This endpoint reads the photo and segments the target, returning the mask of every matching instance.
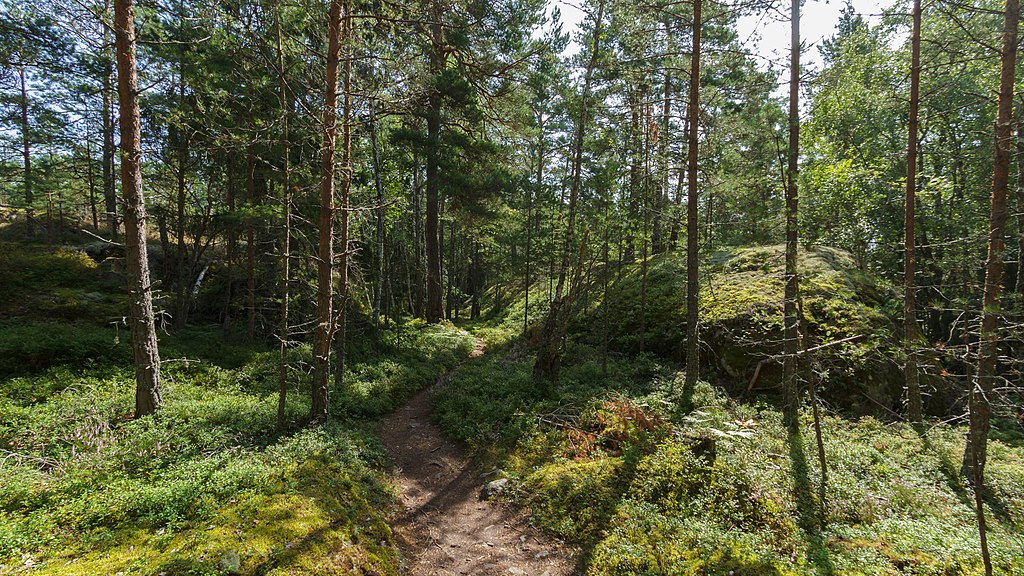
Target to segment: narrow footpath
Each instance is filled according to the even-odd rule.
[[[567,549],[541,534],[529,524],[525,515],[499,503],[481,500],[479,495],[483,484],[492,479],[475,470],[460,447],[445,435],[431,419],[430,393],[444,385],[450,376],[450,372],[440,378],[434,386],[418,394],[382,422],[380,433],[389,454],[397,466],[394,480],[400,492],[401,506],[393,525],[402,556],[401,573],[410,576],[459,576],[463,575],[510,576],[568,576],[574,573],[575,562]],[[483,345],[478,345],[469,358],[483,355]]]

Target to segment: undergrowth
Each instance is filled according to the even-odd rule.
[[[649,356],[631,359],[612,357],[602,372],[599,354],[584,345],[571,345],[555,397],[541,397],[532,381],[530,350],[512,344],[505,353],[477,360],[463,367],[437,400],[436,415],[442,426],[500,467],[514,482],[513,498],[530,507],[536,525],[583,548],[584,571],[590,575],[669,574],[673,575],[904,574],[922,575],[983,574],[974,520],[972,488],[957,475],[964,431],[940,424],[921,437],[909,426],[868,417],[854,420],[828,415],[824,420],[824,441],[828,465],[828,482],[822,500],[820,471],[809,415],[802,417],[803,434],[788,435],[777,410],[767,405],[736,404],[707,382],[698,385],[692,413],[678,411],[682,372]],[[989,539],[997,574],[1024,574],[1024,449],[991,441],[986,508],[990,522]]]
[[[385,516],[394,498],[381,478],[386,460],[369,418],[389,411],[467,354],[474,344],[468,333],[446,326],[403,325],[402,329],[364,338],[352,348],[344,390],[332,393],[332,422],[314,428],[303,427],[309,411],[307,380],[309,347],[292,350],[287,428],[277,428],[277,353],[248,345],[225,343],[219,327],[194,329],[163,338],[165,407],[153,417],[132,420],[134,374],[124,356],[83,352],[88,361],[58,357],[47,371],[0,380],[0,550],[0,574],[321,574],[354,572],[395,574],[399,561]],[[94,326],[97,348],[112,346],[113,336]],[[0,345],[20,330],[33,330],[31,324],[0,329]],[[54,328],[70,339],[79,328]]]

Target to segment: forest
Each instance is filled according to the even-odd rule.
[[[902,0],[869,15],[847,1],[823,42],[809,42],[800,17],[814,0],[579,0],[0,0],[0,576],[15,575],[779,575],[1024,575],[1024,99],[1018,0]],[[782,61],[760,51],[741,24],[750,17],[784,23],[789,49]]]

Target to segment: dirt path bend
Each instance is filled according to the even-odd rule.
[[[400,491],[401,507],[394,528],[402,555],[402,574],[413,576],[485,575],[490,576],[567,576],[574,573],[574,562],[568,550],[540,534],[529,525],[525,516],[497,503],[479,500],[480,489],[490,478],[484,478],[472,466],[459,446],[445,435],[431,419],[430,393],[449,379],[446,373],[432,388],[422,391],[382,422],[380,432],[388,452],[398,467],[394,479]],[[481,345],[471,354],[471,358],[484,353]]]

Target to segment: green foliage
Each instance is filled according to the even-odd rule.
[[[454,329],[451,325],[432,325],[402,329],[406,336],[401,340],[381,341],[376,346],[357,355],[347,366],[344,389],[334,395],[335,406],[347,414],[359,417],[381,416],[395,409],[427,382],[434,380],[446,369],[466,357],[475,345],[475,340],[468,332]]]
[[[86,319],[103,323],[121,318],[126,308],[123,278],[104,271],[82,251],[69,249],[43,250],[28,245],[0,242],[0,293],[6,296],[0,300],[0,318],[11,317],[51,322],[59,320],[74,322]]]
[[[86,367],[90,363],[117,360],[126,360],[129,356],[127,345],[121,338],[127,336],[112,329],[80,324],[62,324],[39,322],[0,322],[0,379],[19,374],[32,374],[54,366],[69,364],[78,367]],[[23,401],[28,394],[44,396],[50,392],[49,387],[40,393],[34,393],[26,387],[19,396]],[[12,382],[11,388],[25,387],[25,382]],[[60,379],[56,378],[48,384],[59,383]]]
[[[622,466],[621,460],[616,458],[604,458],[590,461],[557,461],[543,466],[527,475],[521,486],[529,493],[527,500],[539,526],[561,537],[574,542],[586,542],[598,539],[605,524],[613,512],[615,502],[621,493],[619,476]]]
[[[335,420],[313,428],[279,428],[276,421],[277,355],[238,345],[220,346],[224,367],[215,364],[218,329],[196,329],[191,340],[183,333],[167,349],[184,358],[164,366],[164,408],[151,418],[131,419],[134,372],[108,360],[79,374],[64,370],[0,381],[0,495],[0,571],[30,562],[41,574],[143,573],[224,574],[233,557],[238,559],[240,574],[293,573],[313,574],[362,570],[391,575],[397,571],[397,551],[385,517],[393,498],[382,477],[386,457],[369,423],[344,415],[376,415],[391,408],[434,379],[472,349],[473,339],[466,333],[445,325],[426,328],[409,325],[400,336],[386,331],[380,337],[381,355],[364,348],[347,380],[361,391],[334,394]],[[308,412],[308,401],[302,393],[289,394],[288,421],[300,423]],[[309,360],[309,347],[291,351],[296,364]]]
[[[912,574],[917,575],[982,574],[970,487],[958,475],[962,433],[957,427],[934,426],[923,439],[908,425],[886,424],[870,417],[854,421],[828,415],[823,421],[829,480],[822,505],[815,443],[812,434],[789,435],[776,409],[734,403],[717,388],[701,382],[694,392],[695,411],[681,414],[676,405],[682,375],[647,359],[611,361],[603,376],[593,350],[578,344],[571,347],[555,398],[539,398],[531,379],[530,358],[513,345],[502,356],[474,360],[458,371],[438,399],[436,415],[444,427],[503,469],[514,482],[513,497],[529,507],[538,526],[583,547],[585,573],[594,575],[659,574]],[[1024,511],[1024,454],[1020,447],[992,441],[987,471],[989,490],[986,502],[993,556],[999,574],[1022,571],[1018,531]],[[709,456],[703,439],[714,439],[714,457]],[[800,421],[805,429],[811,425],[808,413]]]
[[[806,321],[809,348],[853,337],[842,344],[827,346],[814,356],[829,397],[853,413],[873,413],[876,407],[865,402],[862,391],[883,402],[899,394],[898,374],[889,368],[897,350],[897,327],[892,318],[899,312],[891,307],[898,297],[892,285],[861,269],[849,253],[826,247],[817,247],[802,251],[797,262],[801,277],[802,310]],[[704,268],[700,298],[702,331],[707,347],[702,350],[701,375],[737,393],[745,389],[761,359],[781,353],[784,251],[782,246],[762,246],[718,251]],[[645,350],[667,359],[681,360],[685,338],[685,254],[667,253],[649,260],[646,294]],[[642,280],[640,265],[628,266],[610,288],[607,302],[600,302],[574,324],[582,340],[592,346],[602,341],[606,313],[610,346],[617,352],[635,352],[639,346]],[[768,387],[782,376],[778,366],[769,362],[759,374],[759,383]]]

